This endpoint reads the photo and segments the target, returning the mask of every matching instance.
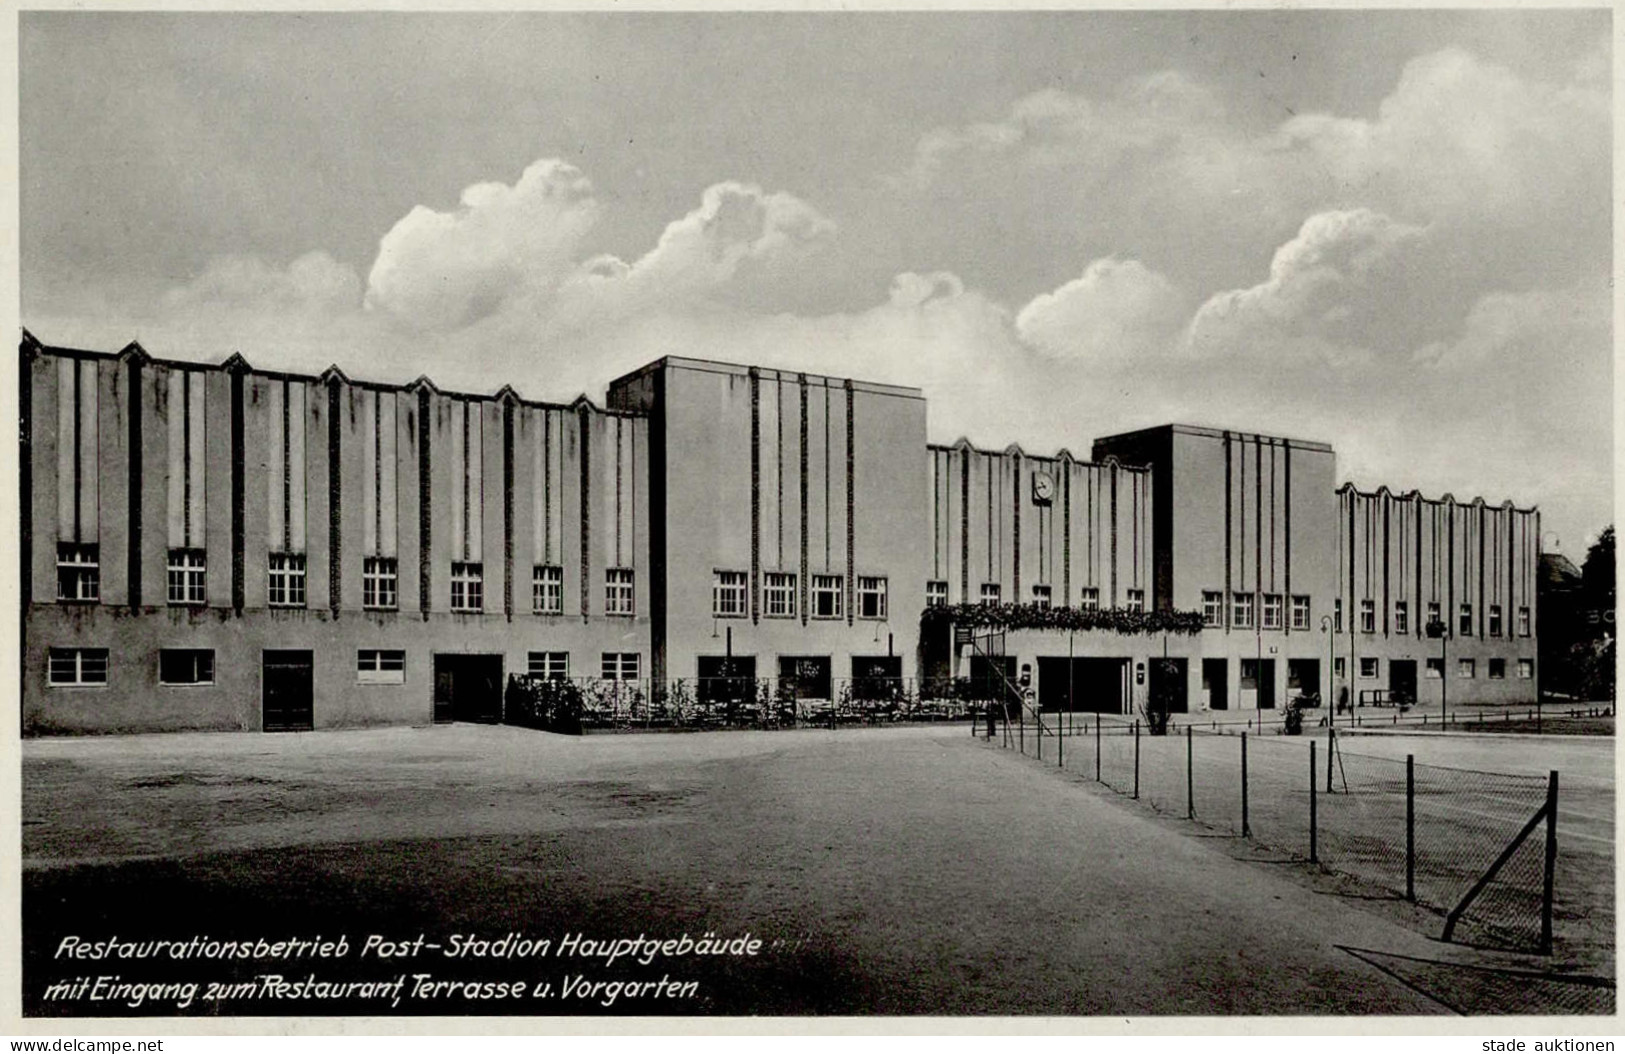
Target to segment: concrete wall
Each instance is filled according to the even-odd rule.
[[[1422,702],[1487,703],[1534,703],[1538,692],[1535,628],[1539,543],[1538,512],[1511,505],[1488,506],[1481,498],[1459,504],[1451,495],[1432,500],[1414,492],[1397,496],[1384,487],[1368,494],[1346,485],[1338,491],[1337,587],[1345,612],[1338,652],[1353,675],[1353,692],[1389,689],[1393,660],[1416,662],[1419,698]],[[1426,635],[1428,611],[1436,603],[1448,633],[1443,643]],[[1361,619],[1361,603],[1370,600],[1374,615],[1372,632],[1367,632]],[[1443,677],[1427,677],[1427,660],[1443,657]],[[1464,634],[1460,620],[1462,604],[1471,605],[1471,625]],[[1361,659],[1377,658],[1377,670],[1368,676],[1361,672]],[[1504,676],[1489,676],[1493,659],[1504,665]],[[1520,610],[1527,608],[1529,633],[1521,633]],[[1465,676],[1462,659],[1473,660],[1472,677]],[[1520,660],[1526,660],[1532,676],[1520,677]],[[1404,604],[1404,631],[1397,625],[1400,604]]]
[[[571,407],[439,392],[424,383],[408,388],[354,384],[335,370],[319,378],[150,360],[142,353],[72,356],[95,372],[94,444],[79,442],[82,463],[95,464],[101,593],[96,603],[56,603],[56,545],[63,528],[61,469],[58,419],[63,356],[37,347],[27,360],[33,489],[24,509],[32,528],[23,679],[23,722],[26,732],[260,728],[262,650],[307,649],[313,652],[317,728],[431,721],[434,653],[502,654],[505,672],[524,671],[530,651],[569,651],[572,675],[597,677],[603,652],[638,652],[643,676],[648,670],[647,420],[603,411],[583,402]],[[195,608],[167,604],[166,577],[170,513],[170,416],[179,412],[182,369],[205,390],[203,539],[207,552],[207,603]],[[303,409],[289,415],[304,428],[303,460],[288,466],[303,484],[302,529],[287,532],[306,557],[306,604],[292,609],[268,606],[268,556],[289,546],[269,481],[284,459],[281,405],[291,387],[304,392]],[[470,478],[470,551],[484,564],[484,608],[476,614],[450,611],[450,563],[462,558],[459,492],[464,474]],[[111,672],[106,686],[50,686],[46,661],[51,647],[108,648]],[[213,649],[214,684],[162,685],[157,678],[162,648]],[[394,405],[394,488],[388,495],[367,472],[366,443],[378,441],[375,397]],[[392,549],[398,562],[396,610],[363,610],[363,561]],[[357,650],[374,648],[406,651],[405,680],[399,685],[357,684]],[[561,565],[565,578],[563,614],[536,615],[531,602],[531,566],[544,559]],[[603,616],[604,570],[608,565],[633,568],[638,596],[632,617]],[[420,410],[427,404],[430,477],[427,508],[419,484]],[[386,545],[364,515],[377,499],[391,503],[395,530]],[[429,526],[427,609],[419,601],[423,523]],[[481,440],[457,463],[464,409]],[[241,466],[234,466],[233,413],[242,423]],[[130,499],[131,457],[141,498],[139,515]],[[139,414],[140,450],[129,443],[132,414]],[[233,369],[240,373],[241,406],[234,408]],[[233,531],[241,532],[241,561],[234,560]],[[537,554],[537,509],[545,521]],[[581,546],[583,508],[591,522]]]
[[[828,656],[834,682],[850,677],[852,656],[904,655],[903,676],[912,676],[920,610],[924,603],[927,552],[917,542],[925,526],[926,483],[918,469],[918,451],[925,446],[925,403],[917,391],[771,370],[756,370],[692,360],[667,359],[657,385],[640,374],[611,385],[611,405],[649,405],[667,447],[661,504],[651,511],[665,526],[665,606],[655,611],[657,641],[663,641],[666,680],[695,679],[700,656],[725,655],[730,635],[734,656],[755,656],[758,677],[778,676],[780,656]],[[716,618],[713,612],[713,583],[719,570],[748,575],[747,611],[741,618]],[[792,617],[769,617],[762,584],[773,571],[797,575],[797,609]],[[813,615],[811,583],[819,574],[840,577],[843,585],[841,618],[829,619]],[[859,576],[887,579],[887,619],[864,619],[858,615],[856,581]]]

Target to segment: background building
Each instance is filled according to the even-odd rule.
[[[832,700],[876,682],[927,694],[955,678],[1029,680],[1043,708],[1131,713],[1160,677],[1177,710],[1266,710],[1334,687],[1373,704],[1399,694],[1427,701],[1448,685],[1452,702],[1534,700],[1538,514],[1532,510],[1336,488],[1334,452],[1326,444],[1175,424],[1096,440],[1090,460],[926,443],[926,401],[917,389],[671,357],[611,382],[605,409],[582,397],[567,405],[438,390],[426,377],[401,387],[352,380],[335,366],[317,377],[255,369],[238,355],[217,366],[154,359],[136,343],[115,354],[43,346],[25,332],[21,362],[23,725],[28,733],[181,729],[270,730],[498,718],[509,674],[579,679],[601,697],[688,690],[703,700],[734,700],[764,681],[800,700]],[[1007,633],[997,655],[957,641],[943,622],[921,631],[926,606],[963,604],[1120,611],[1128,624],[1148,613],[1199,612],[1204,626],[1196,635],[1024,628]],[[1448,665],[1431,670],[1439,643],[1425,634],[1433,613],[1446,621]]]

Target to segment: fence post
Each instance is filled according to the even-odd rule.
[[[1193,750],[1191,732],[1191,728],[1187,726],[1187,819],[1194,819],[1194,795],[1193,772]]]
[[[1097,712],[1095,731],[1096,761],[1096,776],[1097,782],[1101,781],[1101,716]]]
[[[1137,801],[1139,797],[1140,746],[1140,737],[1138,720],[1133,724],[1134,734],[1134,764],[1133,797]]]
[[[1066,730],[1059,715],[1058,715],[1056,736],[1058,761],[1058,768],[1064,768],[1064,742]],[[1070,718],[1070,712],[1069,710],[1066,717]]]
[[[1329,794],[1333,792],[1333,758],[1335,751],[1336,730],[1332,727],[1329,731],[1326,784],[1326,792]]]
[[[1549,777],[1546,811],[1546,837],[1543,884],[1541,952],[1547,955],[1552,954],[1553,942],[1553,914],[1555,863],[1557,851],[1557,817],[1559,778],[1557,770],[1550,770]]]
[[[1241,736],[1241,793],[1242,815],[1242,837],[1250,837],[1248,788],[1247,741],[1247,733],[1243,732]]]
[[[1024,739],[1025,714],[1021,704],[1018,704],[1017,711],[1017,716],[1020,723],[1018,726],[1018,752],[1025,756]]]
[[[1406,763],[1406,899],[1414,904],[1416,899],[1414,885],[1415,866],[1414,755],[1407,754]]]
[[[1317,798],[1318,776],[1316,761],[1316,743],[1311,739],[1310,746],[1309,818],[1310,833],[1309,844],[1310,863],[1318,863],[1317,828]]]

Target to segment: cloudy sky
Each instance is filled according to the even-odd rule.
[[[1607,11],[1205,13],[309,15],[23,13],[19,27],[22,321],[44,342],[113,350],[136,338],[156,355],[217,361],[240,349],[252,363],[401,381],[426,372],[443,386],[565,400],[664,353],[702,356],[919,385],[929,395],[931,438],[1086,453],[1093,437],[1173,419],[1331,441],[1353,482],[1542,505],[1547,535],[1574,557],[1612,514],[1611,22]]]

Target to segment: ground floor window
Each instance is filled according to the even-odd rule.
[[[1534,674],[1534,660],[1530,659],[1519,659],[1517,665],[1517,677],[1520,679],[1532,679]]]
[[[405,650],[363,649],[358,651],[357,668],[357,684],[404,684]]]
[[[159,682],[166,685],[209,685],[214,683],[214,664],[215,655],[213,649],[161,649],[159,655]]]
[[[52,685],[68,686],[75,685],[104,685],[108,683],[109,651],[105,648],[50,648],[48,660],[48,682]]]
[[[1363,679],[1373,679],[1379,677],[1379,659],[1375,657],[1362,657],[1360,660],[1360,677]]]
[[[1487,675],[1488,679],[1498,680],[1505,679],[1506,673],[1506,661],[1502,658],[1492,658],[1488,660],[1487,671]]]
[[[853,656],[851,660],[852,694],[853,699],[889,699],[896,695],[902,685],[902,656]]]
[[[620,652],[604,652],[601,656],[601,676],[603,680],[634,681],[639,678],[639,654],[635,652],[628,653]]]
[[[528,672],[531,677],[552,680],[563,680],[568,677],[569,653],[562,651],[533,651],[528,653]]]
[[[1436,658],[1430,658],[1426,660],[1425,675],[1426,679],[1435,680],[1443,680],[1443,660]]]
[[[1476,659],[1458,659],[1458,677],[1464,679],[1473,679],[1476,675]]]

